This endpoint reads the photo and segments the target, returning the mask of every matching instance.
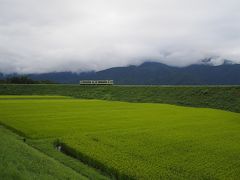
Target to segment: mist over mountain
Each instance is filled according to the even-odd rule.
[[[213,66],[210,59],[205,59],[197,64],[192,65],[185,67],[175,67],[156,62],[146,62],[138,66],[133,65],[125,67],[115,67],[101,71],[93,72],[76,73],[68,72],[55,72],[39,74],[28,74],[27,76],[35,80],[48,80],[60,83],[79,83],[80,80],[103,79],[113,79],[115,84],[138,85],[240,85],[240,64],[235,64],[231,61],[225,60],[223,64],[217,66]],[[0,77],[4,77],[0,73]]]
[[[1,0],[0,11],[0,72],[5,73],[13,73],[28,74],[32,73],[69,72],[101,71],[113,67],[119,67],[131,65],[138,65],[142,63],[146,60],[151,60],[172,66],[177,66],[182,67],[197,63],[198,59],[203,59],[209,57],[213,57],[217,65],[221,64],[224,59],[230,59],[236,63],[240,63],[240,15],[239,10],[240,4],[240,0],[180,0],[140,0],[117,0],[113,1],[85,0],[50,0],[52,1],[44,0],[37,1],[29,0]]]

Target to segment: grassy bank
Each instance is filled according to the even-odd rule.
[[[224,86],[215,86],[207,87],[197,86],[199,87],[190,86],[186,87],[182,86],[172,86],[168,87],[158,86],[97,86],[93,87],[89,86],[69,85],[0,85],[0,95],[56,95],[69,96],[77,98],[90,99],[99,99],[119,101],[136,102],[144,102],[163,103],[199,107],[205,107],[214,108],[237,112],[240,112],[240,86]]]
[[[5,129],[4,127],[0,126],[0,168],[0,179],[7,180],[16,180],[14,179],[22,180],[26,180],[39,179],[43,180],[60,179],[77,179],[75,180],[82,179],[87,179],[71,169],[63,165],[57,161],[50,157],[36,150],[24,143],[22,138]]]
[[[28,139],[27,142],[28,144],[51,157],[55,159],[61,163],[77,172],[85,177],[86,177],[91,180],[110,180],[110,177],[108,177],[108,174],[105,174],[99,170],[88,165],[89,164],[84,163],[79,159],[69,156],[62,152],[57,151],[56,148],[56,140],[55,138],[51,138],[47,139],[43,138],[44,139]]]

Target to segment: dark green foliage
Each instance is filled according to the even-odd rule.
[[[15,84],[35,84],[35,81],[31,79],[26,76],[13,76],[15,77],[10,77],[6,79],[6,83]]]
[[[33,80],[27,76],[11,76],[13,77],[9,77],[5,79],[1,79],[0,82],[0,84],[53,84],[53,82],[49,80],[38,80],[40,81]]]
[[[203,107],[207,107],[220,109],[237,112],[240,112],[240,86],[91,86],[69,85],[0,85],[0,95],[58,95],[71,96],[76,98],[89,99],[99,99],[119,101],[136,102],[145,102],[162,103],[182,105],[186,106]]]

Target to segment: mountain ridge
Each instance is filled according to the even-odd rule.
[[[190,65],[185,67],[179,67],[171,66],[157,62],[148,61],[141,64],[137,66],[136,65],[132,65],[124,67],[114,67],[107,69],[95,72],[95,71],[79,73],[67,72],[54,72],[38,74],[27,74],[27,76],[35,80],[49,80],[54,81],[60,83],[79,83],[79,80],[88,79],[114,79],[115,84],[150,85],[240,85],[240,64],[235,64],[231,62],[233,61],[226,60],[220,65],[215,66],[211,64],[211,60],[204,60],[197,64]]]

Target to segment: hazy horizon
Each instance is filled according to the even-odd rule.
[[[167,1],[161,0],[144,0],[140,1],[132,0],[105,0],[101,1],[93,0],[83,0],[79,1],[75,0],[54,0],[50,1],[44,0],[40,1],[34,0],[0,0],[0,72],[5,73],[36,73],[69,71],[73,72],[96,71],[118,66],[138,65],[148,60],[162,63],[174,66],[185,66],[197,63],[202,59],[212,57],[214,65],[219,65],[226,59],[230,60],[236,63],[240,63],[240,13],[239,9],[240,5],[240,1],[236,0],[198,0],[194,1],[190,0],[171,0]]]

